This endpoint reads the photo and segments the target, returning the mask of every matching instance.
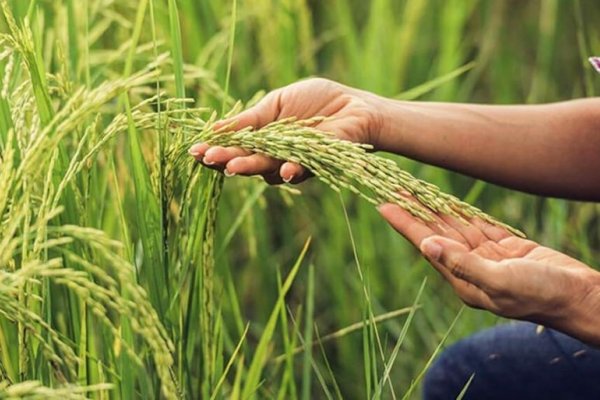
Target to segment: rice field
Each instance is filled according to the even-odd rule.
[[[213,123],[257,102],[267,91],[309,76],[322,76],[397,99],[490,103],[536,103],[597,95],[600,83],[586,58],[600,52],[599,9],[593,0],[558,1],[448,0],[202,0],[0,0],[0,394],[0,398],[187,399],[419,398],[422,375],[447,343],[502,321],[490,313],[465,308],[413,247],[383,222],[372,203],[394,200],[425,219],[427,210],[396,194],[402,188],[432,209],[493,218],[597,268],[600,257],[599,206],[522,194],[397,156],[368,152],[365,146],[341,142],[309,127],[310,121],[285,121],[262,130],[223,135],[214,133]],[[199,139],[236,145],[307,164],[317,177],[300,185],[269,186],[259,178],[227,177],[198,165],[186,151]],[[376,175],[382,164],[393,169],[393,175]]]

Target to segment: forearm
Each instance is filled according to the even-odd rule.
[[[378,149],[398,153],[428,163],[446,168],[501,185],[536,194],[587,200],[600,200],[600,98],[542,105],[526,105],[504,106],[442,103],[386,101],[381,105],[382,118],[381,129],[376,145]]]

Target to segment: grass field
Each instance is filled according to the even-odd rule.
[[[11,0],[0,0],[0,233],[0,397],[129,399],[146,398],[418,398],[422,374],[443,345],[501,321],[489,313],[463,308],[459,300],[410,245],[387,226],[371,204],[349,192],[336,193],[315,179],[296,187],[269,187],[259,179],[227,178],[195,165],[186,152],[191,133],[182,123],[172,130],[163,122],[188,113],[210,122],[257,100],[263,92],[315,74],[391,97],[407,99],[505,104],[546,102],[597,95],[600,84],[586,57],[600,54],[600,9],[594,0],[369,0]],[[402,168],[525,232],[528,236],[597,267],[600,256],[600,206],[524,195],[399,157],[389,156]]]

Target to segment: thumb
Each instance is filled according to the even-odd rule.
[[[435,263],[446,269],[455,277],[473,284],[483,289],[490,286],[489,282],[493,281],[498,275],[498,270],[494,261],[485,258],[473,252],[463,244],[457,241],[439,236],[432,236],[423,240],[419,247],[421,251],[430,261]]]
[[[280,90],[275,90],[267,95],[255,105],[242,112],[235,116],[216,122],[213,129],[218,130],[225,128],[236,130],[240,130],[247,127],[251,127],[255,129],[261,128],[271,122],[275,121],[279,115],[280,111],[280,104],[279,100],[280,94]]]

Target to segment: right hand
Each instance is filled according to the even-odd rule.
[[[317,116],[333,117],[314,126],[315,128],[332,133],[338,138],[377,146],[377,140],[382,122],[380,111],[381,98],[371,93],[348,87],[332,81],[320,78],[315,78],[297,82],[285,87],[272,91],[254,106],[233,117],[216,123],[215,130],[233,124],[233,129],[240,129],[250,126],[257,130],[271,122],[290,117],[305,119]],[[278,184],[284,182],[298,183],[309,177],[309,172],[303,167],[295,163],[278,160],[259,154],[254,154],[241,148],[231,147],[210,146],[205,143],[197,143],[190,148],[190,154],[198,161],[208,167],[222,171],[227,175],[261,175],[269,184]]]

